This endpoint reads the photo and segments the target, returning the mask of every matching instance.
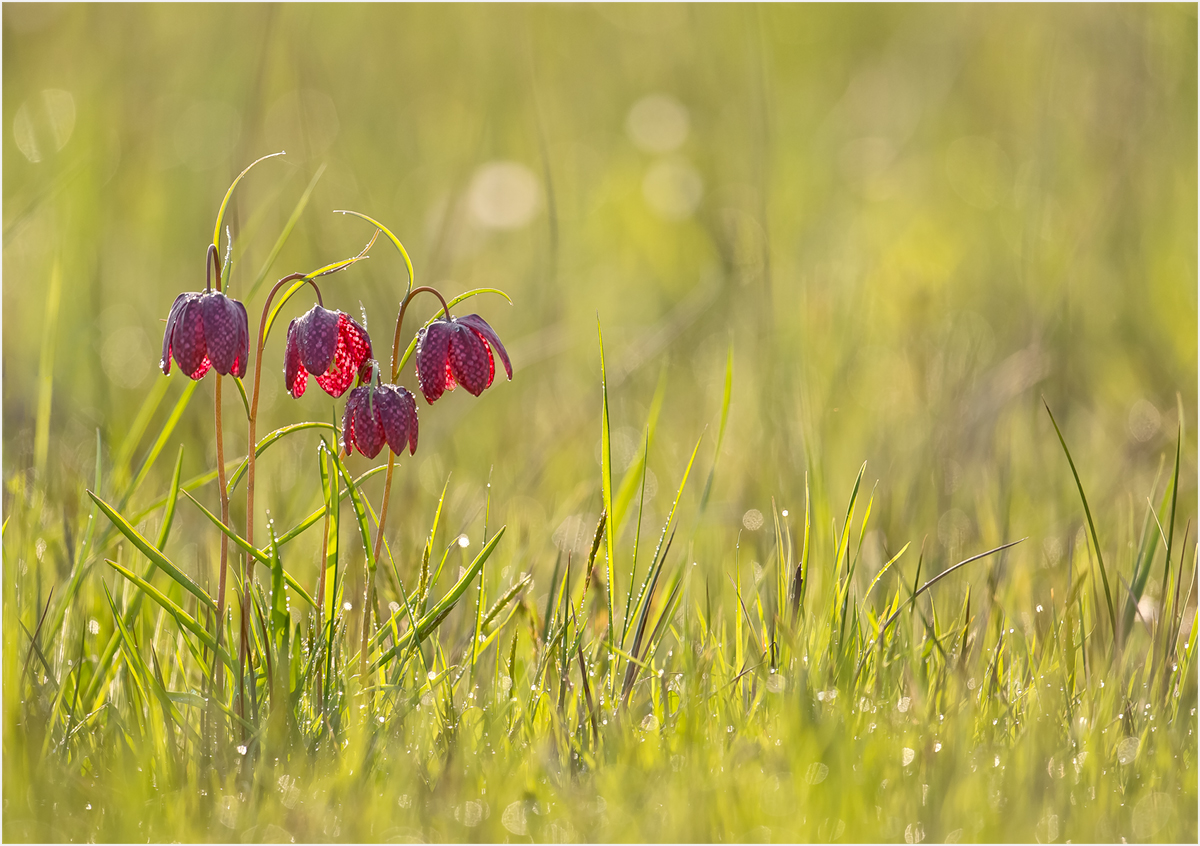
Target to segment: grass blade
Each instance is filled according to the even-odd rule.
[[[251,300],[266,278],[268,273],[293,231],[295,226],[306,207],[317,184],[327,167],[326,163],[322,163],[305,189],[253,282],[247,290],[243,298],[247,302]]]
[[[216,612],[216,604],[203,588],[198,585],[145,538],[122,516],[114,509],[91,491],[86,492],[113,524],[126,538],[154,564],[165,571],[178,584],[193,595],[212,611]]]
[[[1103,584],[1109,617],[1114,639],[1114,644],[1118,633],[1116,617],[1106,570],[1103,560],[1101,549],[1088,502],[1079,476],[1070,453],[1060,429],[1046,401],[1043,396],[1043,402],[1067,459],[1081,498],[1093,545],[1095,549]]]
[[[46,465],[49,447],[50,419],[53,395],[54,366],[59,309],[61,299],[62,279],[61,258],[56,254],[52,265],[46,302],[38,370],[38,383],[34,445],[34,462],[36,478],[40,484],[45,485]]]

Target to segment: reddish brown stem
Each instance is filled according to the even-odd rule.
[[[448,305],[444,297],[437,289],[427,286],[419,286],[408,292],[402,302],[398,315],[394,334],[390,372],[392,384],[398,379],[399,347],[404,318],[409,304],[417,293],[426,292],[433,294],[441,302],[447,320],[451,319]],[[378,518],[376,538],[374,544],[374,559],[378,568],[383,547],[383,540],[386,521],[390,500],[390,493],[396,454],[389,449],[388,464],[385,481],[384,494]],[[374,606],[374,573],[368,573],[364,601],[360,659],[360,672],[365,681],[367,661],[367,647],[369,639],[370,616]]]

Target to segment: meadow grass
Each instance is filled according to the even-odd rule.
[[[17,7],[4,7],[3,837],[7,841],[1196,841],[1196,10],[1187,8],[649,7]],[[195,290],[215,207],[227,288],[256,314],[274,278],[357,252],[374,224],[333,210],[360,208],[404,238],[404,260],[380,237],[365,260],[323,283],[326,303],[368,323],[381,361],[392,314],[416,277],[486,316],[507,343],[517,372],[476,398],[459,391],[421,409],[421,448],[390,463],[339,453],[341,406],[316,390],[295,401],[280,387],[283,323],[304,311],[308,291],[275,308],[255,426],[250,386],[223,380],[223,469],[213,437],[213,382],[154,370],[162,318],[179,290]],[[538,194],[523,223],[492,225],[482,179],[517,163]],[[684,116],[682,140],[665,152],[640,139],[634,112],[664,91]],[[254,542],[246,541],[247,439],[257,440]],[[214,614],[223,544],[230,562],[225,619]],[[222,193],[249,160],[282,149],[225,199]],[[242,667],[242,565],[254,572]],[[394,474],[386,531],[375,545],[386,480]],[[399,350],[435,308],[420,299]],[[221,526],[223,477],[232,529]],[[373,585],[379,617],[363,618]]]

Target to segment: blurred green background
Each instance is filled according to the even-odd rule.
[[[371,229],[331,210],[351,207],[384,221],[408,246],[420,283],[452,293],[494,285],[514,298],[481,297],[471,304],[505,339],[517,372],[475,400],[461,390],[421,412],[420,450],[400,463],[389,535],[406,574],[448,473],[451,528],[478,542],[489,478],[493,521],[517,530],[503,560],[547,577],[558,550],[587,545],[600,508],[598,319],[604,331],[617,473],[632,461],[661,374],[666,398],[649,464],[647,526],[661,524],[695,440],[705,433],[684,517],[696,531],[692,555],[714,576],[731,561],[737,531],[765,561],[772,496],[796,526],[809,472],[818,542],[829,544],[830,501],[844,503],[861,461],[877,493],[862,579],[909,539],[939,563],[1025,534],[1032,538],[996,565],[1025,600],[1069,579],[1069,550],[1082,523],[1076,491],[1039,398],[1043,394],[1063,424],[1115,567],[1125,568],[1160,456],[1173,452],[1178,406],[1185,420],[1180,520],[1195,514],[1197,371],[1196,6],[751,6],[3,5],[3,433],[5,496],[38,478],[50,495],[44,521],[78,521],[94,465],[95,429],[114,451],[156,380],[163,320],[176,293],[203,288],[202,262],[219,201],[234,175],[259,155],[286,149],[243,181],[226,216],[235,240],[231,294],[244,294],[314,173],[326,169],[268,280],[357,253]],[[382,359],[406,279],[397,253],[380,240],[368,261],[325,281],[325,304],[366,316]],[[287,526],[318,504],[315,437],[280,444],[260,463],[259,503]],[[267,345],[260,433],[300,419],[326,420],[342,406],[314,388],[296,402],[282,390],[282,332]],[[185,443],[185,478],[213,467],[211,384],[204,384],[171,441]],[[186,505],[167,553],[208,580],[215,571],[216,534]],[[707,510],[697,524],[699,489],[711,467],[729,347],[733,348],[732,411]],[[241,404],[227,391],[227,456],[245,454]],[[43,459],[38,454],[39,371],[53,377]],[[168,483],[168,457],[139,496],[149,503]],[[290,565],[307,577],[315,573],[316,539]],[[46,308],[56,261],[63,277],[58,312]],[[153,434],[186,381],[176,370]],[[65,577],[69,564],[53,542],[48,560]],[[304,293],[285,309],[289,319],[310,306]],[[247,305],[255,325],[265,288]],[[421,320],[432,313],[432,299],[413,305]]]

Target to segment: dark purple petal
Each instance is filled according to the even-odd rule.
[[[342,312],[336,312],[338,318],[336,352],[332,362],[325,371],[311,371],[322,388],[333,397],[339,397],[350,387],[364,362],[371,358],[372,348],[366,330]]]
[[[300,350],[305,369],[312,375],[324,374],[334,361],[339,341],[339,312],[325,309],[317,305],[299,319],[298,326]]]
[[[201,379],[211,365],[207,352],[203,318],[200,305],[197,298],[187,300],[182,306],[172,333],[171,347],[174,359],[189,377],[195,380]]]
[[[388,445],[394,453],[401,454],[406,446],[410,446],[410,453],[415,452],[416,434],[414,426],[416,422],[416,404],[414,396],[404,388],[391,385],[384,385],[373,394],[378,417],[383,427]]]
[[[428,403],[432,403],[438,399],[448,387],[452,388],[453,384],[448,365],[450,332],[451,324],[444,320],[437,320],[420,331],[416,352],[416,367],[419,384],[423,394]]]
[[[354,411],[361,396],[361,388],[352,392],[347,401],[344,412],[342,424],[342,439],[343,449],[348,456],[352,454],[355,440],[354,435]]]
[[[159,365],[165,375],[169,375],[170,369],[171,347],[171,337],[183,302],[194,294],[182,293],[177,296],[169,312],[163,339],[162,357]]]
[[[449,357],[450,369],[456,380],[472,395],[477,396],[490,384],[493,371],[492,358],[482,337],[467,326],[455,324],[450,330]]]
[[[417,447],[418,435],[418,417],[415,396],[406,390],[402,388],[399,390],[403,391],[409,416],[408,439],[410,455],[414,454]]]
[[[491,326],[476,313],[457,318],[458,322],[468,326],[482,336],[492,351],[498,354],[504,366],[508,379],[512,380],[512,367],[507,353],[504,346]]]
[[[237,378],[243,378],[246,373],[248,360],[249,346],[248,316],[244,305],[240,301],[230,300],[238,310],[239,328],[239,336],[236,359],[232,371]]]
[[[379,414],[372,388],[367,385],[355,390],[364,392],[355,404],[352,423],[354,443],[365,457],[374,458],[380,451],[385,441],[385,434],[379,418]]]
[[[307,373],[302,365],[299,343],[298,319],[294,319],[289,323],[285,351],[285,384],[290,395],[295,398],[302,396],[306,388],[307,380]]]
[[[233,301],[221,293],[213,292],[200,296],[199,307],[203,320],[206,349],[213,368],[219,375],[227,375],[233,370],[241,342],[241,325],[244,312],[239,312]]]

